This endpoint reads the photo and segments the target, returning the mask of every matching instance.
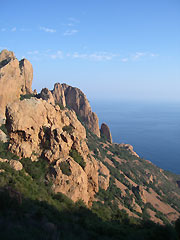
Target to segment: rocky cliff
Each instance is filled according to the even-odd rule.
[[[85,129],[78,119],[74,111],[66,109],[62,110],[58,105],[53,105],[44,100],[35,98],[32,98],[21,101],[17,101],[7,106],[6,117],[6,125],[9,132],[9,150],[21,158],[31,158],[32,161],[37,161],[39,157],[47,159],[51,167],[48,175],[48,179],[53,181],[53,188],[56,193],[61,192],[65,194],[74,201],[81,199],[87,204],[90,205],[94,198],[95,193],[98,192],[99,186],[99,181],[102,188],[107,189],[109,182],[109,173],[105,166],[99,164],[91,154],[86,142],[86,133]],[[98,178],[99,174],[98,169],[102,172],[104,171],[108,177],[105,182],[100,176],[98,183]]]
[[[33,75],[33,71],[31,63],[28,60],[24,59],[19,62],[16,58],[13,52],[11,52],[7,50],[3,50],[0,54],[0,113],[1,117],[5,115],[5,109],[7,104],[10,103],[14,102],[15,100],[19,99],[21,94],[25,94],[32,93],[31,85],[32,83]]]
[[[51,92],[47,89],[43,89],[40,94],[40,95],[43,99],[47,100],[52,103],[58,104],[63,107],[69,107],[73,109],[80,118],[93,133],[100,137],[100,133],[98,119],[97,115],[93,112],[92,111],[89,103],[85,95],[80,89],[65,84],[55,83],[54,88]]]

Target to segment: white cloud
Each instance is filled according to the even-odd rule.
[[[120,60],[123,62],[127,62],[128,60],[128,58],[124,58]]]
[[[156,57],[160,55],[154,53],[150,53],[151,58],[152,57]]]
[[[143,57],[156,57],[159,55],[154,53],[148,52],[137,52],[133,55],[132,56],[132,60],[137,60]]]
[[[49,56],[53,59],[63,59],[63,52],[59,50],[54,54],[53,54]]]
[[[37,50],[33,51],[30,51],[26,53],[29,55],[35,55],[39,54],[39,51]]]
[[[138,59],[146,55],[148,53],[144,52],[136,52],[134,56],[133,57],[134,60]]]
[[[10,30],[13,32],[17,31],[16,30],[16,27],[14,27]]]
[[[56,31],[56,29],[53,29],[44,27],[40,27],[40,31],[41,30],[45,32],[51,33],[55,33]]]
[[[115,55],[110,53],[102,52],[98,52],[100,53],[94,53],[89,55],[90,59],[97,61],[112,60],[113,57],[117,55]]]
[[[66,36],[70,36],[75,34],[78,33],[78,30],[74,29],[72,30],[66,30],[63,35]]]
[[[72,55],[70,54],[67,55],[73,58],[85,59],[97,61],[105,61],[112,60],[113,58],[118,56],[119,55],[110,53],[104,52],[97,52],[89,54],[74,52]]]
[[[81,54],[77,52],[75,52],[72,54],[72,58],[76,58],[87,59],[88,57],[88,55],[86,54]],[[70,54],[69,56],[71,56]]]

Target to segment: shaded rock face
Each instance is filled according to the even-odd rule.
[[[35,162],[40,156],[48,160],[51,166],[47,178],[53,182],[53,188],[56,193],[61,192],[65,194],[74,201],[81,199],[88,205],[90,205],[94,198],[95,193],[98,192],[99,187],[98,178],[98,171],[99,167],[96,160],[91,155],[86,142],[86,133],[85,129],[78,119],[75,112],[67,109],[61,110],[58,105],[53,105],[44,100],[35,98],[27,99],[21,101],[17,101],[7,106],[6,117],[6,123],[10,139],[9,150],[20,157],[29,157]],[[75,161],[77,160],[70,157],[70,152],[74,150],[81,156],[84,162],[84,167],[83,167]]]
[[[104,123],[102,123],[100,131],[102,137],[105,137],[111,144],[112,142],[112,138],[110,130],[108,126]]]
[[[66,84],[55,83],[54,88],[51,92],[54,99],[55,104],[57,104],[64,107],[67,106],[71,107],[82,120],[91,131],[99,137],[100,137],[99,124],[97,115],[93,112],[92,111],[89,103],[85,95],[80,89],[73,87],[70,86]],[[41,98],[45,99],[44,97]],[[51,98],[51,96],[48,97]]]
[[[3,50],[0,54],[0,115],[3,116],[5,115],[5,109],[7,104],[15,101],[19,98],[21,94],[31,93],[32,91],[31,87],[33,76],[33,71],[31,63],[28,60],[24,59],[19,62],[15,57],[14,53],[7,50]]]

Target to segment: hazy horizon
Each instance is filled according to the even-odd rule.
[[[0,31],[1,42],[0,43],[0,50],[5,48],[15,52],[16,57],[19,59],[26,57],[32,64],[34,69],[33,89],[40,91],[44,86],[52,90],[55,82],[65,83],[79,88],[91,99],[132,100],[155,101],[180,101],[180,34],[179,30],[180,22],[180,2],[176,0],[171,1],[165,0],[154,1],[132,0],[123,1],[119,0],[95,0],[87,1],[79,0],[75,1],[71,0],[54,1],[42,0],[37,1],[33,0],[25,3],[21,0],[13,1],[8,0],[1,3]]]

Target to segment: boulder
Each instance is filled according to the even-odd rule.
[[[12,168],[17,171],[19,171],[23,169],[23,166],[20,161],[14,160],[10,160],[9,163]]]

